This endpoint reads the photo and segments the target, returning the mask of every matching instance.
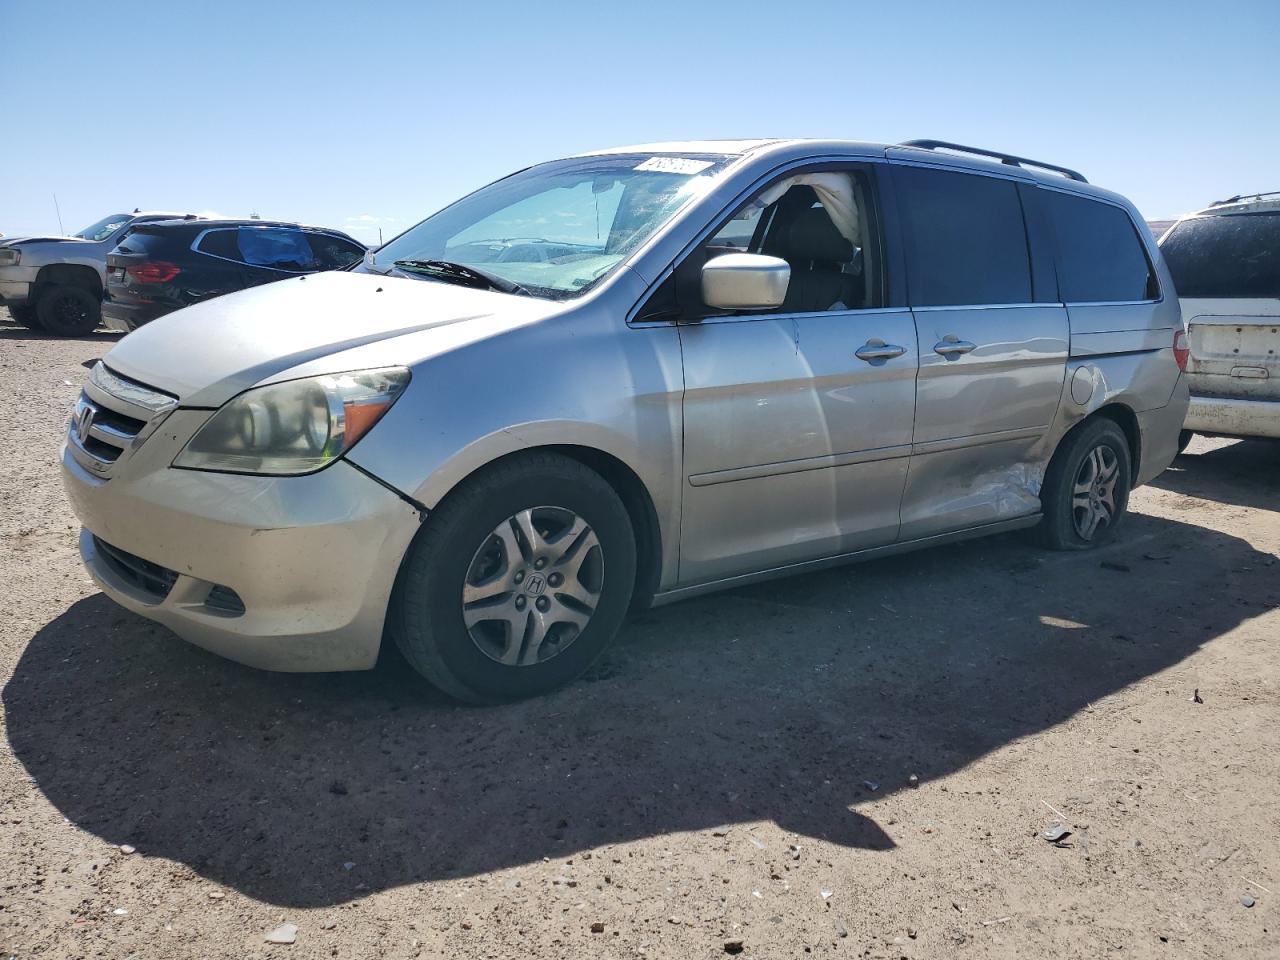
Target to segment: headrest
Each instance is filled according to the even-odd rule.
[[[852,244],[836,228],[826,210],[820,207],[812,207],[802,211],[797,215],[788,232],[785,255],[788,259],[803,260],[832,261],[843,263],[850,262],[853,254]]]

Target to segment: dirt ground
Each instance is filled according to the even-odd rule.
[[[58,475],[58,443],[87,364],[112,346],[110,335],[51,341],[18,328],[0,313],[0,431],[3,747],[0,751],[0,955],[21,958],[718,957],[742,944],[743,957],[1274,958],[1280,956],[1280,563],[1280,445],[1198,440],[1167,474],[1135,494],[1122,537],[1097,554],[1047,554],[1016,534],[773,583],[660,609],[634,621],[590,677],[549,698],[497,709],[458,708],[435,695],[393,658],[369,674],[274,676],[215,659],[110,603],[82,572]],[[294,945],[268,945],[264,936],[284,922],[298,926]],[[1041,836],[1059,818],[1072,833],[1055,845]]]

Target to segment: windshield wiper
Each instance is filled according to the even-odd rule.
[[[394,266],[409,272],[417,272],[461,283],[465,285],[507,293],[530,296],[530,292],[526,288],[515,282],[486,271],[467,265],[450,261],[427,259],[403,259],[394,261]]]

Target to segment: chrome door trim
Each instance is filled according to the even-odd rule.
[[[905,541],[834,556],[777,567],[724,579],[677,588],[655,594],[652,606],[657,607],[710,593],[801,573],[814,572],[832,567],[855,563],[938,545],[966,540],[1031,527],[1040,521],[1041,513],[1026,516],[909,541]]]
[[[906,457],[912,453],[912,446],[907,444],[851,452],[727,469],[689,476],[689,484],[693,486],[707,486],[717,484],[862,463]]]
[[[688,326],[735,322],[753,322],[763,320],[796,319],[797,320],[814,317],[821,317],[837,314],[847,315],[852,322],[864,316],[871,316],[885,314],[907,314],[911,308],[903,307],[890,307],[782,313],[776,312],[761,312],[757,314],[736,314],[720,316],[711,316],[692,321],[687,321],[683,325]],[[673,321],[656,321],[667,324]]]
[[[985,311],[1003,309],[1061,308],[1067,304],[1055,302],[1025,302],[1021,303],[942,305],[914,306],[910,308],[913,312],[921,313],[947,311]]]

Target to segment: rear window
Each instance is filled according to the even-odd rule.
[[[1280,298],[1280,211],[1216,215],[1182,221],[1164,239],[1161,248],[1179,296],[1199,298]]]
[[[912,305],[924,306],[1030,303],[1033,299],[1027,236],[1017,186],[1010,180],[922,168],[896,167],[893,176],[902,197],[909,253],[908,274]]]
[[[1073,303],[1138,301],[1154,299],[1158,296],[1158,287],[1144,248],[1132,221],[1124,209],[1108,203],[1049,190],[1043,193],[1057,238],[1060,292],[1064,301]]]

